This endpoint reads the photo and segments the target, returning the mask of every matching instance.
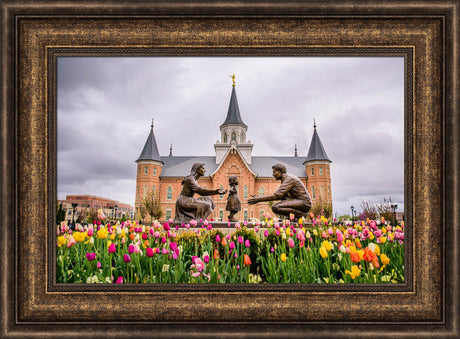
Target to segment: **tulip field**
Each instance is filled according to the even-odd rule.
[[[65,222],[57,226],[56,269],[57,283],[263,283],[404,283],[404,225],[392,226],[382,219],[378,221],[371,220],[345,225],[330,222],[325,217],[312,215],[308,222],[301,219],[296,222],[268,218],[257,224],[241,223],[231,227],[226,232],[212,227],[212,221],[205,221],[199,224],[194,221],[173,227],[171,222],[162,223],[154,222],[152,226],[139,225],[136,221],[105,223],[105,218],[88,225],[77,225],[72,232]]]

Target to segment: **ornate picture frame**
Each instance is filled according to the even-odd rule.
[[[275,2],[235,4],[226,3],[178,2],[119,3],[113,2],[54,2],[40,6],[30,1],[11,2],[2,1],[2,177],[1,252],[4,258],[1,264],[2,302],[1,330],[4,337],[24,336],[73,337],[128,336],[135,333],[137,337],[186,335],[229,336],[242,335],[330,337],[334,335],[349,336],[352,325],[353,335],[364,337],[417,335],[421,337],[440,335],[454,337],[459,335],[458,294],[459,273],[458,158],[458,25],[459,5],[455,2],[428,2],[415,5],[399,1],[391,4],[327,2],[323,3]],[[406,273],[405,283],[396,285],[283,285],[167,286],[163,285],[119,286],[58,285],[54,278],[56,177],[56,58],[61,55],[347,55],[383,55],[404,55],[406,62],[405,169],[405,200],[407,220]]]

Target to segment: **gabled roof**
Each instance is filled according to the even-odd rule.
[[[215,163],[216,157],[214,156],[168,156],[166,157],[161,157],[161,161],[164,163],[160,177],[184,177],[189,174],[194,163],[205,163],[206,172],[204,177],[208,177],[214,173],[220,165]],[[283,163],[286,167],[288,173],[295,175],[301,178],[306,178],[305,167],[302,163],[303,161],[303,157],[286,156],[252,156],[252,164],[248,165],[252,172],[256,174],[259,177],[272,177],[272,166],[278,163]]]
[[[253,175],[256,177],[259,176],[253,170],[242,155],[238,148],[234,148],[237,152],[242,161]],[[224,156],[220,162],[217,167],[210,175],[212,177],[220,168],[223,164],[226,159],[229,155],[232,148],[229,148]]]
[[[158,148],[154,134],[153,129],[153,123],[152,121],[151,129],[150,133],[147,139],[143,149],[139,157],[136,161],[136,162],[142,160],[147,160],[162,161],[159,153]]]
[[[316,130],[316,123],[314,126],[314,131],[310,146],[307,157],[305,161],[308,162],[308,161],[323,160],[331,162],[326,153],[320,139]]]
[[[222,125],[221,126],[229,124],[235,124],[242,125],[246,127],[247,127],[242,120],[240,113],[237,99],[236,94],[235,87],[233,86],[228,110],[226,119]]]

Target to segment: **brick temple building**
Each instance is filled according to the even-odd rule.
[[[181,191],[181,180],[189,174],[193,164],[199,162],[205,164],[206,171],[205,176],[199,179],[198,184],[203,187],[215,189],[221,187],[228,189],[228,176],[236,175],[239,179],[239,196],[241,203],[241,211],[235,216],[239,221],[261,219],[264,213],[273,214],[268,203],[259,203],[251,206],[247,202],[251,195],[264,195],[273,193],[281,183],[272,176],[272,166],[277,163],[282,163],[287,167],[287,172],[296,175],[306,186],[312,198],[314,204],[320,201],[332,204],[330,165],[331,161],[326,154],[314,124],[313,134],[307,157],[298,156],[296,146],[294,156],[258,156],[252,155],[253,144],[247,139],[248,126],[242,120],[238,104],[234,82],[233,85],[227,115],[220,128],[220,139],[214,145],[215,155],[209,156],[173,156],[171,147],[169,156],[160,156],[155,138],[153,122],[148,137],[137,161],[137,170],[135,209],[137,213],[147,192],[154,190],[159,196],[163,213],[163,220],[175,217],[175,202]],[[229,213],[225,210],[227,194],[222,196],[217,195],[212,196],[216,206],[209,218],[219,221],[227,219]]]

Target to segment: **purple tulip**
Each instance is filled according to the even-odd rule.
[[[129,263],[131,260],[130,255],[128,254],[124,254],[123,258],[125,263]]]

